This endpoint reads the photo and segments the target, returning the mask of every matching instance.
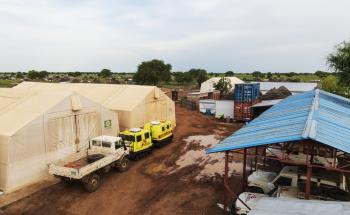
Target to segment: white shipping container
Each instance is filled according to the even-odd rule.
[[[200,100],[199,103],[199,109],[201,113],[206,113],[215,114],[216,110],[216,100],[211,100],[208,99],[204,100]]]
[[[232,100],[216,100],[216,110],[215,117],[220,117],[222,114],[224,117],[225,118],[229,118],[233,119],[234,117],[234,101]]]

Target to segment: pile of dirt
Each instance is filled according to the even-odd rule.
[[[286,88],[287,87],[281,86],[278,88],[273,88],[269,90],[266,94],[262,95],[262,100],[270,100],[279,99],[283,99],[293,94]]]

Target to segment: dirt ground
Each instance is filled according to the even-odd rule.
[[[35,215],[62,214],[116,214],[120,215],[127,214],[221,214],[222,210],[217,207],[217,202],[222,203],[223,199],[223,195],[222,180],[220,180],[220,176],[214,180],[210,179],[202,180],[195,180],[193,176],[204,167],[195,165],[189,165],[183,168],[177,169],[176,162],[186,149],[186,143],[184,139],[190,136],[199,135],[219,134],[223,138],[239,128],[242,125],[236,124],[231,124],[218,122],[195,111],[191,111],[181,107],[177,103],[176,110],[177,126],[174,135],[175,137],[173,143],[164,147],[155,150],[152,155],[141,160],[132,163],[130,168],[127,172],[119,173],[113,171],[103,176],[101,186],[95,193],[86,193],[79,183],[69,184],[59,183],[33,194],[30,196],[4,207],[0,209],[0,214],[31,214]],[[168,170],[172,170],[169,174]]]

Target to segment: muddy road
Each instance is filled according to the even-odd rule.
[[[62,214],[104,214],[108,215],[116,214],[120,215],[129,214],[217,214],[222,212],[216,206],[216,202],[222,202],[223,196],[222,184],[219,175],[215,179],[207,178],[195,179],[204,167],[196,164],[178,167],[177,162],[193,146],[186,143],[183,139],[195,135],[216,135],[222,138],[238,129],[241,125],[221,123],[202,115],[195,111],[188,110],[177,105],[176,110],[177,126],[174,134],[175,138],[171,144],[154,151],[152,155],[136,162],[132,162],[130,169],[126,172],[120,173],[113,171],[103,176],[101,186],[95,193],[86,193],[79,183],[68,184],[60,183],[42,190],[27,197],[2,208],[2,214],[31,214],[35,215]]]

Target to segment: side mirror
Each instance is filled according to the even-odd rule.
[[[124,149],[125,152],[127,149],[126,145],[125,144],[124,140],[121,141],[121,142]]]

